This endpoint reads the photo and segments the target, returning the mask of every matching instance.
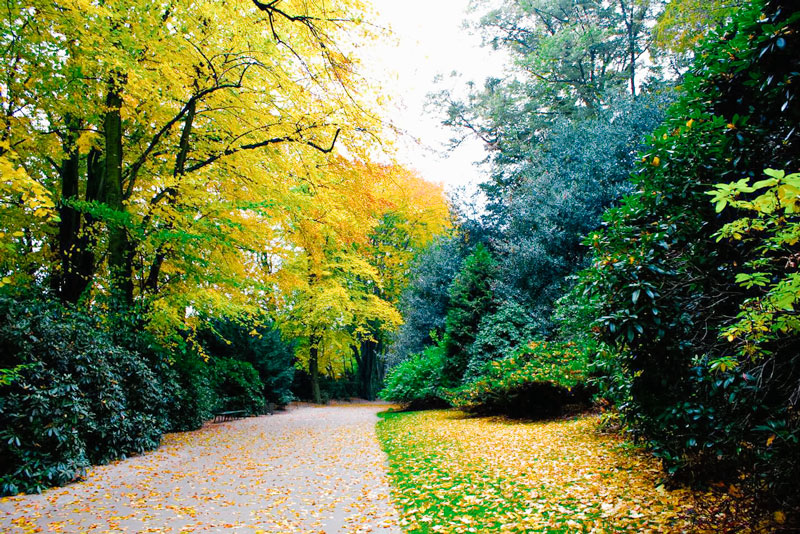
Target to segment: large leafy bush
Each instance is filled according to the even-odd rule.
[[[212,361],[211,382],[216,395],[215,411],[243,410],[252,415],[260,414],[264,410],[265,402],[263,394],[263,384],[259,378],[258,373],[250,363],[230,358],[219,358]]]
[[[484,316],[478,324],[478,329],[474,342],[469,348],[469,360],[464,379],[465,383],[477,379],[486,367],[487,362],[505,358],[512,354],[515,350],[533,338],[535,333],[533,317],[528,314],[523,307],[512,299],[501,304],[494,313]]]
[[[564,344],[535,341],[519,349],[509,358],[488,362],[481,373],[481,377],[449,393],[448,398],[455,407],[477,414],[505,414],[514,417],[538,417],[556,415],[567,405],[584,403],[590,400],[585,383],[590,352],[594,348],[568,343]]]
[[[407,409],[421,409],[441,406],[445,404],[442,388],[445,351],[442,343],[430,346],[423,351],[410,357],[393,368],[386,377],[384,390],[380,393],[380,397],[386,400],[403,404]]]
[[[261,395],[265,400],[282,407],[292,401],[294,397],[290,389],[295,375],[293,344],[286,341],[279,330],[271,323],[257,323],[252,321],[210,320],[202,333],[201,340],[206,352],[217,358],[234,359],[249,363],[256,370],[262,387]]]
[[[718,363],[731,353],[732,343],[718,333],[734,329],[743,306],[759,293],[753,288],[740,287],[741,267],[761,255],[757,241],[717,239],[717,233],[732,220],[727,212],[717,215],[706,194],[712,184],[759,177],[765,168],[796,169],[800,161],[800,99],[797,92],[800,81],[800,13],[786,0],[746,3],[726,29],[713,33],[697,52],[695,66],[683,82],[683,97],[670,111],[668,120],[656,131],[643,155],[635,180],[637,191],[605,215],[605,228],[589,236],[586,243],[595,249],[591,268],[582,274],[582,287],[599,312],[595,326],[600,337],[621,354],[618,368],[630,381],[630,399],[623,414],[632,431],[647,440],[671,470],[694,480],[747,477],[758,491],[771,486],[771,495],[785,504],[796,501],[797,464],[789,462],[790,451],[796,459],[796,447],[782,449],[783,461],[772,455],[769,463],[787,468],[775,471],[762,461],[786,435],[769,429],[797,428],[797,397],[788,394],[799,386],[796,342],[789,336],[768,360],[741,360],[735,369]],[[784,261],[785,270],[797,269]]]
[[[187,345],[183,344],[172,354],[172,364],[169,370],[173,387],[169,409],[170,431],[184,431],[195,430],[201,427],[213,414],[216,398],[216,394],[212,386],[209,368],[205,360]]]
[[[146,356],[115,344],[111,337],[95,319],[79,311],[46,301],[16,301],[2,298],[0,302],[0,369],[4,369],[0,389],[0,453],[4,460],[0,469],[0,490],[3,494],[24,491],[38,491],[47,486],[63,484],[80,476],[88,463],[102,463],[155,448],[168,425],[166,408],[169,390]]]
[[[445,331],[442,343],[444,349],[443,380],[447,386],[452,387],[459,385],[464,377],[469,361],[469,351],[476,338],[481,319],[495,310],[496,304],[493,293],[493,284],[496,279],[496,263],[489,250],[482,244],[478,244],[473,251],[464,261],[461,269],[449,288],[450,300],[445,323]]]

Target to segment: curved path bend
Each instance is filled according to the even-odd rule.
[[[283,534],[300,533],[399,534],[398,515],[391,502],[384,455],[375,436],[376,413],[386,408],[372,403],[323,407],[300,406],[272,415],[208,425],[199,431],[166,435],[159,450],[104,466],[94,467],[84,481],[37,495],[11,497],[0,500],[0,531],[12,533],[48,532],[85,533],[123,532],[138,533],[229,532]]]

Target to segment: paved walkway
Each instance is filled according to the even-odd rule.
[[[37,495],[12,497],[0,500],[0,532],[17,533],[42,532],[88,533],[117,532],[229,532],[281,534],[302,533],[348,533],[399,534],[398,516],[390,501],[388,483],[385,477],[385,458],[375,436],[376,413],[385,407],[366,404],[325,407],[296,407],[273,415],[209,425],[199,431],[168,435],[158,451],[93,469],[85,481]]]

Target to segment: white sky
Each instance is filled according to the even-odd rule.
[[[402,162],[419,171],[423,177],[432,182],[444,182],[448,191],[463,185],[468,187],[482,181],[481,170],[474,164],[485,157],[482,144],[474,138],[466,141],[453,151],[447,152],[445,146],[454,133],[441,125],[441,116],[432,109],[425,110],[426,95],[443,87],[434,83],[436,75],[443,75],[447,87],[464,87],[470,79],[481,86],[486,76],[502,74],[502,55],[480,46],[480,38],[462,27],[469,0],[371,0],[372,5],[378,13],[377,25],[393,29],[396,39],[378,43],[373,49],[360,51],[369,77],[376,78],[395,101],[390,119],[398,126],[421,142],[416,144],[409,138],[400,144],[400,158]],[[453,70],[461,74],[459,80],[450,80]]]

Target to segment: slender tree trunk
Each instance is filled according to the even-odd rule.
[[[633,22],[632,20],[628,27],[629,46],[630,58],[630,65],[629,69],[630,81],[630,87],[632,98],[635,100],[637,96],[636,91],[635,79],[636,75],[635,68],[636,70],[636,58],[635,41],[633,33]]]
[[[118,88],[112,84],[107,95],[107,109],[104,120],[105,140],[105,171],[103,183],[103,201],[118,215],[109,224],[108,266],[111,280],[112,298],[116,306],[127,307],[133,302],[132,261],[132,254],[125,222],[125,211],[122,201],[122,134],[121,113],[122,99]]]
[[[636,99],[636,88],[635,84],[636,66],[636,52],[634,28],[635,21],[634,19],[636,10],[633,1],[629,11],[626,6],[626,0],[620,0],[620,5],[627,34],[629,61],[629,78],[631,95],[634,100]]]
[[[171,189],[167,191],[167,197],[166,201],[172,205],[176,204],[177,196],[177,188],[181,178],[185,173],[185,164],[189,153],[191,133],[196,112],[196,102],[193,98],[190,102],[184,123],[173,173],[176,180],[175,184]],[[145,288],[150,292],[154,294],[158,292],[158,285],[161,268],[167,256],[165,244],[161,244],[158,248],[154,259],[150,267],[145,284]]]
[[[309,370],[311,385],[312,401],[317,404],[322,403],[321,391],[319,381],[319,345],[321,341],[321,336],[313,332],[309,339]]]

